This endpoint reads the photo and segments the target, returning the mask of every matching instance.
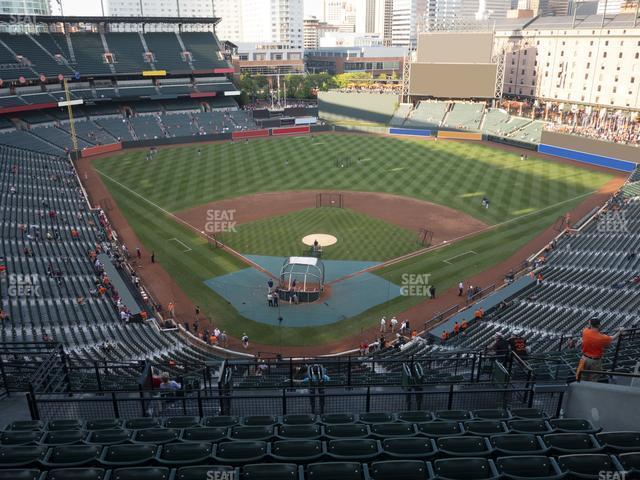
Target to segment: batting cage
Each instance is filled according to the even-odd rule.
[[[327,207],[344,208],[344,198],[343,194],[339,193],[318,193],[316,196],[316,208]]]
[[[281,269],[280,276],[280,284],[278,290],[280,300],[288,301],[292,300],[305,303],[312,302],[319,299],[324,287],[324,275],[325,277],[324,265],[320,259],[313,257],[289,257],[284,263]]]

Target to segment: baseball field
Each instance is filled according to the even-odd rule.
[[[260,344],[317,345],[356,335],[376,325],[381,315],[393,316],[431,300],[421,295],[381,295],[350,318],[340,317],[330,326],[305,322],[277,327],[254,319],[220,290],[211,287],[229,279],[228,290],[245,288],[266,293],[266,285],[236,276],[253,269],[248,263],[277,258],[303,254],[307,247],[300,240],[307,234],[325,233],[337,237],[337,243],[323,250],[323,259],[336,265],[377,266],[368,274],[396,289],[414,274],[425,276],[440,292],[509,258],[527,243],[610,181],[611,175],[566,163],[540,158],[530,152],[528,160],[521,160],[520,154],[483,143],[414,140],[375,136],[326,134],[313,136],[232,142],[161,149],[152,160],[146,160],[147,150],[132,151],[94,160],[92,165],[109,192],[109,198],[94,198],[95,202],[122,213],[131,231],[129,243],[134,239],[148,256],[150,251],[175,283],[171,294],[185,293],[190,305],[177,305],[186,315],[196,304],[212,323],[236,337],[246,333]],[[344,200],[342,208],[330,205],[317,208],[317,193],[339,191]],[[234,250],[235,254],[211,244],[215,230],[215,238]],[[431,233],[431,249],[424,243],[423,230]],[[366,281],[358,295],[368,296]],[[489,208],[483,206],[482,198],[489,199]]]

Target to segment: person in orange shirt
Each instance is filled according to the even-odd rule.
[[[461,325],[461,330],[464,331],[468,328],[468,322],[464,319],[463,318]]]
[[[449,335],[447,331],[445,330],[443,330],[443,331],[440,338],[443,343],[447,340]]]
[[[453,330],[455,335],[458,335],[460,331],[460,326],[458,322],[456,321],[454,324]]]
[[[602,360],[605,350],[613,341],[617,340],[622,330],[618,331],[615,335],[611,336],[604,334],[600,332],[600,319],[594,318],[589,321],[589,326],[582,331],[582,358],[580,359],[576,374],[577,379],[588,381],[597,381],[600,375],[590,373],[580,374],[584,370],[602,371]]]
[[[482,309],[480,308],[479,308],[475,311],[474,315],[474,318],[477,320],[481,320],[483,317],[483,313],[484,313]]]

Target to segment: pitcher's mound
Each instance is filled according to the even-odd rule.
[[[305,245],[309,246],[313,246],[315,241],[318,241],[319,246],[324,247],[333,245],[337,243],[337,238],[331,235],[319,233],[320,234],[313,234],[303,237],[302,241]]]

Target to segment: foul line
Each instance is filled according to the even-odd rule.
[[[536,211],[521,215],[497,224],[487,226],[474,232],[471,232],[447,241],[438,245],[430,246],[384,262],[380,264],[361,270],[326,283],[328,285],[332,285],[360,275],[385,268],[393,265],[452,245],[467,238],[499,228],[522,219],[557,207],[564,204],[595,194],[599,190],[594,190],[546,207]]]
[[[450,261],[455,259],[466,255],[469,254],[477,255],[477,252],[473,251],[467,251],[453,257],[452,257],[442,261],[447,264],[451,265],[451,263]]]
[[[261,272],[275,279],[276,278],[273,274],[240,253],[224,244],[214,237],[207,234],[184,220],[141,195],[112,177],[104,173],[98,169],[94,168],[94,170],[104,177],[146,202],[162,212],[176,221],[186,226],[198,234],[213,242],[217,246],[227,251],[252,267]]]
[[[170,241],[174,241],[179,243],[186,248],[183,250],[183,254],[184,253],[194,250],[180,240],[176,238],[171,238],[167,240]]]

